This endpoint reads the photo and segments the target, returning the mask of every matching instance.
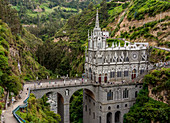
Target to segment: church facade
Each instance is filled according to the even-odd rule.
[[[147,56],[147,51],[148,43],[140,43],[142,42],[137,43],[133,43],[133,44],[127,41],[124,41],[124,46],[120,46],[120,41],[118,44],[113,42],[111,47],[108,47],[107,41],[106,41],[108,36],[109,38],[109,33],[105,31],[101,31],[101,29],[99,26],[98,12],[97,11],[96,20],[95,26],[90,36],[88,32],[88,48],[86,49],[85,60],[85,69],[86,77],[91,80],[95,82],[103,83],[109,82],[113,82],[130,81],[134,79],[139,75],[143,73],[147,70],[147,63],[148,65]]]
[[[83,97],[83,122],[86,123],[123,123],[123,117],[125,113],[128,113],[130,107],[134,105],[135,103],[138,92],[142,89],[142,84],[138,84],[133,82],[134,79],[140,75],[141,75],[147,71],[148,58],[147,51],[148,47],[148,43],[133,43],[133,44],[129,42],[124,40],[124,44],[123,47],[120,43],[113,43],[110,48],[107,43],[107,38],[109,37],[109,33],[105,31],[102,31],[99,25],[98,11],[97,10],[95,26],[90,36],[88,32],[88,48],[86,48],[85,59],[85,74],[88,80],[90,80],[95,83],[99,83],[95,87],[95,93],[98,96],[96,97],[88,92],[89,91],[84,90]],[[123,84],[124,81],[127,84]]]

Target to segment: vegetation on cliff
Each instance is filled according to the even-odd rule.
[[[78,90],[80,91],[76,91],[73,95],[71,99],[70,106],[70,119],[71,123],[83,123],[83,102],[82,104],[83,98],[83,90]]]
[[[46,68],[40,65],[35,59],[36,59],[35,52],[38,46],[38,45],[42,45],[42,41],[33,35],[28,32],[27,30],[23,29],[20,23],[20,21],[15,10],[11,9],[11,8],[4,0],[0,0],[0,10],[2,13],[0,16],[0,86],[1,86],[6,89],[4,90],[9,90],[10,92],[14,92],[14,94],[18,94],[19,91],[22,87],[23,80],[26,80],[35,79],[37,75],[40,78],[46,78],[46,76],[50,74],[49,73],[46,69]]]
[[[136,104],[135,104],[131,107],[129,112],[124,116],[124,122],[127,123],[137,122],[140,123],[150,123],[151,121],[156,122],[167,123],[170,119],[169,120],[170,110],[169,104],[170,103],[166,104],[160,101],[162,100],[157,101],[150,97],[149,98],[149,93],[148,89],[149,85],[152,85],[151,92],[157,94],[155,93],[159,93],[163,90],[167,91],[167,95],[170,89],[170,77],[169,72],[170,74],[170,69],[168,68],[163,68],[160,70],[155,70],[153,71],[149,74],[145,76],[144,80],[144,84],[143,88],[139,93],[136,100]],[[169,96],[167,98],[169,101]]]
[[[50,108],[49,103],[46,103],[47,99],[48,100],[46,96],[44,96],[40,99],[36,99],[34,95],[32,94],[30,94],[30,97],[28,101],[28,107],[24,109],[20,110],[22,111],[17,111],[17,114],[27,122],[25,123],[59,123],[59,121],[61,121],[60,115],[56,114],[52,111],[50,111]]]

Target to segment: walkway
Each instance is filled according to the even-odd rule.
[[[170,49],[168,48],[162,47],[158,47],[154,46],[153,48],[159,49],[163,50],[168,51],[170,52]]]
[[[20,93],[21,96],[21,100],[20,98],[16,103],[15,101],[13,105],[9,105],[11,106],[6,109],[8,110],[5,110],[4,115],[5,119],[5,123],[19,123],[17,121],[13,116],[12,111],[19,105],[23,104],[23,101],[26,99],[27,95],[26,96],[27,90],[27,86],[25,86],[21,95]]]

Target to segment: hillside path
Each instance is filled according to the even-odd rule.
[[[4,121],[5,119],[5,123],[19,123],[17,121],[13,116],[12,111],[18,106],[22,104],[23,104],[23,102],[26,98],[28,93],[27,88],[28,87],[24,87],[24,88],[21,94],[19,95],[21,95],[21,99],[20,99],[15,102],[14,103],[14,104],[9,106],[5,111],[4,109],[4,119],[5,117]]]

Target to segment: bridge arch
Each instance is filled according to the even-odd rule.
[[[92,89],[88,88],[84,87],[86,88],[81,87],[83,88],[78,88],[71,91],[69,91],[69,95],[70,95],[68,100],[69,100],[70,103],[70,100],[73,94],[78,91],[82,89],[85,90],[83,91],[87,93],[85,94],[87,94],[93,98],[95,100],[96,97],[94,91]]]

